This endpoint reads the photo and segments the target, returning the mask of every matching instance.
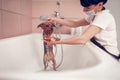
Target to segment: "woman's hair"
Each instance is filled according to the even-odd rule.
[[[108,0],[80,0],[80,2],[83,7],[87,7],[91,5],[96,5],[100,2],[103,2],[104,5],[107,1]]]

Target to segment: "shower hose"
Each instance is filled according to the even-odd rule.
[[[61,53],[60,51],[61,56],[59,57],[62,57],[58,59],[60,59],[60,62],[58,64],[56,61],[56,69],[57,69],[62,65],[63,61],[63,47],[61,43],[60,45]],[[55,32],[55,37],[61,39],[61,31],[59,29],[59,25],[55,24],[56,27],[55,28],[56,34]],[[54,45],[54,49],[55,47],[54,52],[55,58],[56,58],[58,53],[58,49],[57,45]],[[47,64],[52,70],[52,64],[51,66],[49,61]]]

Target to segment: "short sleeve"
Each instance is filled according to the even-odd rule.
[[[99,14],[98,16],[97,14],[91,24],[101,28],[104,29],[106,29],[110,23],[112,18],[111,17],[109,14]]]
[[[94,16],[89,16],[88,18],[88,15],[85,19],[88,23],[92,23],[90,22],[92,21]]]

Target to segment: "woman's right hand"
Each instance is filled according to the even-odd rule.
[[[55,23],[55,18],[52,17],[47,20],[53,23]]]

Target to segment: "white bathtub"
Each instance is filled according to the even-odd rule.
[[[100,49],[90,42],[84,45],[62,45],[63,49],[63,60],[61,65],[57,70],[59,71],[49,71],[51,70],[44,72],[43,69],[43,46],[42,35],[38,33],[33,33],[35,34],[32,34],[21,36],[11,38],[3,39],[0,40],[0,80],[120,80],[120,75],[119,77],[120,71],[120,64],[110,56],[106,53]],[[57,50],[56,60],[58,65],[61,59],[61,49],[60,45],[58,45]],[[62,35],[61,37],[63,38],[70,37],[70,35]]]

